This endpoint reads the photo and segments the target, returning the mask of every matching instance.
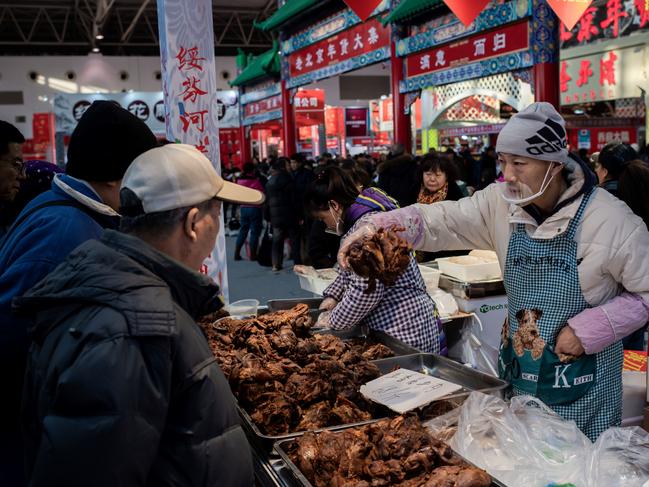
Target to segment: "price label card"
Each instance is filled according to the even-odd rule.
[[[440,379],[414,371],[403,369],[399,369],[367,383],[360,388],[361,394],[368,399],[385,406],[398,413],[404,413],[423,406],[462,389],[462,386]]]

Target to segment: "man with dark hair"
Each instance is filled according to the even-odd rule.
[[[72,134],[68,150],[68,162],[65,175],[57,175],[52,182],[52,189],[35,198],[19,215],[0,244],[0,314],[2,321],[0,332],[0,381],[3,385],[3,400],[0,406],[0,485],[21,485],[23,473],[19,426],[19,415],[25,359],[28,346],[27,321],[11,313],[12,299],[23,294],[51,272],[76,247],[89,239],[101,237],[104,228],[116,228],[119,222],[119,187],[125,171],[136,157],[157,145],[156,138],[146,125],[131,113],[112,102],[96,101],[88,108]]]
[[[56,270],[16,302],[17,311],[33,317],[33,340],[28,362],[23,409],[27,474],[31,485],[126,486],[253,486],[252,455],[239,420],[231,390],[195,320],[223,307],[217,284],[197,271],[213,249],[218,232],[222,201],[256,205],[264,201],[261,192],[222,180],[205,156],[190,145],[172,144],[147,151],[135,160],[123,178],[121,193],[122,233],[108,229],[100,240],[89,240],[74,251]]]
[[[16,196],[20,188],[20,183],[24,178],[24,170],[22,145],[25,141],[24,137],[16,127],[9,123],[0,120],[0,211],[7,204],[12,202]],[[5,231],[0,227],[0,239]]]

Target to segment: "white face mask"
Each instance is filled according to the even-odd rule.
[[[507,203],[520,206],[524,206],[529,203],[542,196],[552,182],[554,175],[548,177],[554,164],[550,162],[539,191],[533,194],[529,186],[520,182],[511,183],[507,182],[501,184],[501,196]]]
[[[344,233],[342,226],[342,219],[338,218],[333,211],[333,209],[330,205],[329,210],[331,215],[336,222],[336,226],[335,229],[331,229],[327,228],[325,229],[325,233],[326,233],[338,236],[342,236]]]

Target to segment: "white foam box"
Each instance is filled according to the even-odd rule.
[[[459,264],[451,261],[454,257],[436,259],[440,271],[444,274],[465,282],[470,282],[483,281],[501,278],[501,270],[498,261],[469,265]]]

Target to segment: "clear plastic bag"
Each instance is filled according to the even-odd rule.
[[[649,433],[638,427],[628,428],[610,428],[599,437],[595,444],[589,468],[589,480],[588,485],[597,486],[636,487],[649,487]]]
[[[472,368],[496,377],[498,376],[497,369],[498,350],[494,350],[486,344],[481,339],[483,328],[481,320],[474,314],[469,318],[465,318],[460,334],[460,339],[449,350],[449,355],[464,364],[469,364]]]
[[[530,396],[513,397],[511,406],[499,398],[473,392],[461,408],[457,432],[451,441],[451,446],[461,455],[507,485],[531,487],[544,487],[554,484],[573,484],[577,486],[586,486],[586,468],[591,456],[592,444],[580,431],[574,422],[564,420],[537,399]]]

